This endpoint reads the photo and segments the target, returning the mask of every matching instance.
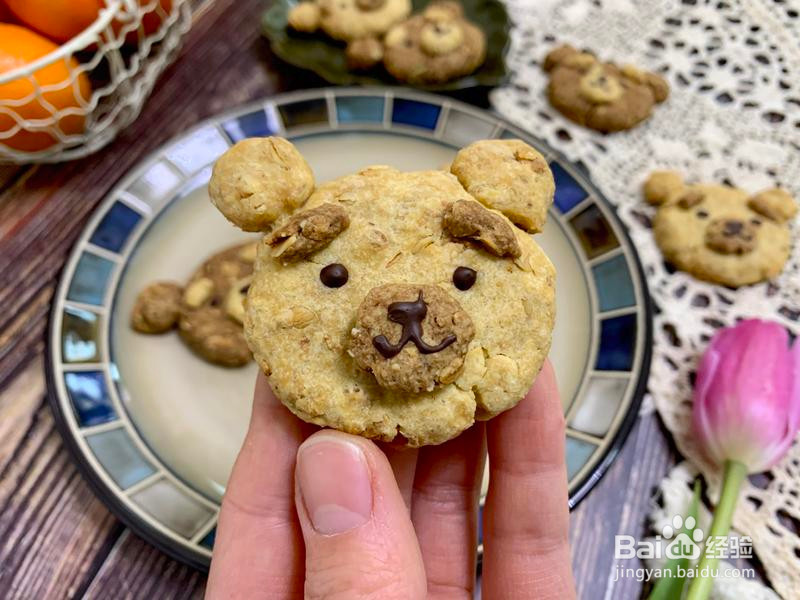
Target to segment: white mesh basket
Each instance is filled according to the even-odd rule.
[[[80,34],[49,54],[27,65],[0,75],[0,163],[56,162],[85,156],[107,145],[118,132],[137,117],[157,78],[176,56],[182,37],[191,25],[191,14],[188,0],[106,0],[106,7],[101,10],[95,22]],[[157,24],[147,32],[143,19],[146,15]],[[87,77],[92,89],[84,96]],[[52,83],[53,74],[66,74]]]

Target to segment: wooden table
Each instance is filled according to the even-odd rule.
[[[140,116],[115,142],[92,157],[66,164],[31,167],[0,167],[0,423],[0,598],[124,597],[178,598],[202,596],[206,576],[167,557],[126,529],[93,494],[76,469],[59,436],[45,398],[43,363],[48,308],[61,267],[89,216],[114,183],[149,152],[202,119],[240,103],[290,89],[325,85],[321,80],[279,62],[259,35],[257,21],[266,4],[261,0],[217,0],[198,12],[179,59],[163,76]],[[602,481],[573,512],[572,527],[573,560],[579,598],[636,598],[641,586],[633,580],[613,583],[613,540],[615,533],[641,535],[646,529],[645,517],[655,486],[676,460],[676,453],[655,415],[639,419],[620,455]]]

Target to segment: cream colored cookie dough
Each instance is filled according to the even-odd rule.
[[[549,350],[555,310],[553,266],[532,237],[509,221],[503,210],[540,224],[553,195],[552,180],[539,173],[514,187],[519,202],[494,210],[466,191],[455,175],[442,171],[402,172],[380,165],[319,185],[302,208],[284,213],[275,224],[275,232],[291,233],[313,216],[327,215],[326,222],[338,221],[336,207],[346,214],[348,223],[288,262],[275,255],[276,237],[268,232],[259,247],[256,270],[247,295],[244,320],[246,339],[278,398],[295,414],[305,421],[384,441],[394,440],[413,446],[441,443],[454,437],[480,419],[488,419],[518,403],[530,387]],[[482,171],[471,169],[471,177],[483,181],[483,198],[493,198],[487,186],[504,167],[507,141],[484,141],[461,151],[453,164],[463,162],[465,154],[478,153],[486,157]],[[245,161],[213,177],[245,177],[252,164]],[[512,147],[527,158],[540,156],[520,141]]]
[[[407,17],[411,11],[411,0],[307,0],[296,5],[289,11],[288,22],[290,27],[300,32],[309,33],[319,29],[334,39],[348,42],[362,38],[380,36],[394,25]]]
[[[490,143],[476,142],[459,152],[450,169],[469,193],[482,203],[503,213],[517,225],[532,233],[540,232],[545,222],[555,189],[553,176],[545,159],[540,153],[520,140],[497,140]]]
[[[788,258],[791,243],[788,221],[797,211],[796,202],[783,190],[773,189],[751,196],[739,189],[728,186],[709,184],[684,184],[676,172],[654,172],[644,185],[645,200],[659,206],[653,224],[655,239],[667,261],[701,279],[733,287],[756,283],[778,276]]]
[[[274,221],[283,211],[291,210],[305,203],[314,187],[313,173],[305,160],[290,142],[278,137],[264,138],[248,138],[238,142],[215,163],[209,187],[209,193],[213,203],[227,219],[245,231],[259,231]]]

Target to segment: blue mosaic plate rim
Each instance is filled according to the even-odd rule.
[[[636,323],[634,354],[628,373],[629,385],[605,441],[588,455],[578,477],[570,481],[570,509],[579,503],[613,463],[638,416],[638,409],[646,389],[651,361],[653,310],[644,272],[633,243],[611,204],[595,186],[583,164],[571,162],[547,144],[494,114],[452,99],[402,88],[323,88],[282,94],[244,105],[205,120],[165,143],[142,160],[113,186],[88,223],[61,272],[57,292],[53,299],[49,318],[46,359],[48,398],[59,430],[81,471],[96,493],[121,520],[136,533],[166,553],[199,569],[207,569],[216,525],[216,512],[210,525],[202,527],[189,543],[176,543],[175,532],[163,533],[164,526],[154,526],[131,506],[131,502],[109,483],[110,477],[89,450],[76,417],[58,376],[72,371],[63,359],[60,332],[67,294],[80,257],[89,249],[91,254],[107,252],[93,245],[103,218],[124,199],[125,190],[160,162],[168,162],[182,179],[165,194],[169,197],[149,218],[142,213],[138,227],[134,224],[121,244],[107,243],[109,255],[128,246],[134,248],[143,231],[180,197],[179,191],[210,163],[188,174],[163,157],[180,142],[206,129],[215,129],[230,146],[237,136],[224,126],[261,112],[283,121],[273,133],[293,138],[328,132],[340,126],[337,101],[355,98],[381,98],[384,108],[381,122],[357,121],[342,129],[351,132],[398,131],[414,137],[433,139],[451,145],[441,134],[451,111],[492,125],[492,135],[482,137],[519,137],[532,143],[588,194],[562,212],[571,219],[597,205],[619,248],[583,260],[584,274],[594,286],[592,267],[624,257],[637,301],[622,316],[634,315]],[[324,123],[290,122],[290,116],[280,110],[314,101],[325,103],[329,121]],[[395,108],[406,102],[413,112],[414,105],[439,107],[433,126],[409,123],[395,116]],[[105,290],[105,300],[97,305],[97,318],[110,319],[111,311],[104,303],[115,297],[119,276],[109,275],[111,287]],[[592,301],[592,325],[596,329],[617,316],[613,310],[598,311],[596,289]],[[119,429],[124,430],[128,415],[121,411]],[[594,369],[586,364],[586,370],[596,374],[600,372],[596,362]],[[576,396],[586,387],[586,374]],[[125,266],[124,262],[116,267],[120,272]],[[108,339],[98,340],[110,346]],[[567,217],[559,224],[564,228]],[[603,456],[593,458],[595,452]]]

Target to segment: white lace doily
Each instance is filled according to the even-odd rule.
[[[584,162],[594,181],[618,210],[640,254],[657,309],[653,366],[648,387],[653,401],[682,454],[699,466],[715,494],[719,482],[715,469],[703,461],[690,435],[691,385],[697,359],[715,330],[744,316],[775,319],[796,333],[800,328],[800,243],[795,243],[787,266],[775,281],[733,290],[705,283],[665,267],[649,226],[654,211],[641,200],[641,185],[651,170],[669,168],[681,171],[689,181],[725,181],[751,192],[779,184],[800,199],[800,83],[796,69],[800,59],[800,3],[787,0],[747,0],[737,1],[669,0],[647,2],[628,0],[507,0],[514,27],[508,61],[510,84],[491,93],[493,106],[507,118],[542,138],[573,160]],[[631,63],[662,73],[672,86],[669,100],[655,108],[653,116],[634,130],[605,136],[571,123],[550,106],[546,97],[547,78],[540,65],[549,48],[564,43],[593,50],[600,58]],[[800,584],[800,447],[797,443],[783,462],[766,475],[747,482],[733,523],[739,531],[752,537],[754,548],[775,590],[785,598],[796,597]],[[800,228],[795,220],[792,239],[800,240]]]

